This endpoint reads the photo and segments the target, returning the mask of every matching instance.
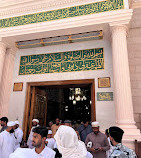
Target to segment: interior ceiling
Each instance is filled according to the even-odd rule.
[[[31,40],[35,39],[51,37],[67,35],[75,34],[79,33],[95,31],[100,30],[104,31],[103,32],[103,38],[105,39],[109,39],[110,32],[109,27],[109,25],[107,24],[103,24],[101,25],[94,25],[79,27],[64,29],[57,30],[44,32],[37,33],[31,34],[18,35],[14,36],[6,37],[2,38],[4,39],[2,40],[10,46],[15,47],[15,42],[20,41]]]

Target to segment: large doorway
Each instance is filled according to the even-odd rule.
[[[90,121],[96,120],[95,113],[95,99],[94,84],[94,80],[74,80],[72,81],[63,81],[51,82],[53,81],[47,82],[37,82],[27,83],[27,91],[26,102],[24,120],[23,128],[24,132],[24,139],[26,140],[32,125],[32,118],[36,118],[40,120],[40,125],[48,126],[48,121],[54,121],[58,116],[62,121],[62,122],[67,119],[71,119],[73,123],[82,121],[84,118],[89,120]]]

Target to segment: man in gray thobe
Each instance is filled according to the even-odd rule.
[[[106,135],[100,132],[99,129],[99,123],[97,122],[92,122],[92,126],[93,132],[89,134],[88,135],[86,138],[86,139],[85,143],[88,151],[92,153],[91,154],[95,157],[93,158],[106,158],[106,151],[110,149],[110,146],[108,141]]]

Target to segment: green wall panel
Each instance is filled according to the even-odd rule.
[[[97,101],[113,101],[113,92],[97,92]]]
[[[124,9],[124,5],[123,0],[108,0],[106,1],[105,1],[94,3],[83,5],[66,8],[55,10],[38,13],[26,15],[15,17],[3,19],[0,20],[0,28],[12,27],[17,26],[29,24],[36,23],[44,22],[49,21],[68,18],[79,16],[92,14],[109,11],[121,9]]]
[[[104,69],[104,52],[103,48],[95,48],[97,49],[80,50],[76,51],[64,52],[58,53],[44,54],[25,56],[21,56],[20,64],[19,75],[39,74],[50,73],[70,72],[77,71],[95,70],[99,70]]]

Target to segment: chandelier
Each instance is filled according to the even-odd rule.
[[[80,88],[70,88],[69,100],[72,100],[74,105],[75,103],[76,105],[76,101],[82,101],[87,100],[86,95],[86,91]]]

